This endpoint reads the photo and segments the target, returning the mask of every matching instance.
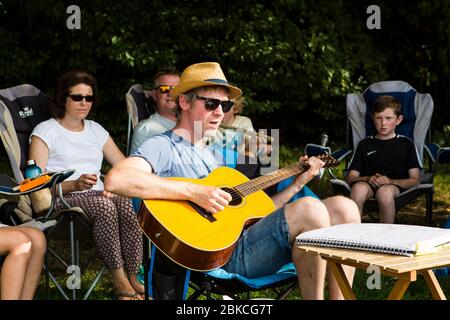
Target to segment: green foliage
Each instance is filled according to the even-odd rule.
[[[387,0],[379,1],[382,17],[381,30],[367,30],[366,25],[368,2],[312,0],[299,1],[287,0],[241,2],[236,0],[224,1],[153,1],[131,0],[124,2],[108,0],[91,1],[85,0],[76,1],[81,10],[81,30],[70,30],[65,26],[69,15],[65,9],[73,2],[48,0],[33,1],[9,0],[0,3],[0,88],[28,82],[51,94],[55,81],[62,73],[75,68],[86,69],[97,77],[103,102],[95,118],[106,126],[122,147],[125,143],[126,117],[124,94],[133,83],[141,83],[148,87],[152,74],[159,68],[175,67],[181,70],[191,63],[206,61],[220,61],[229,80],[243,89],[249,105],[244,112],[251,116],[257,128],[281,128],[281,142],[298,145],[316,138],[325,128],[332,141],[343,142],[345,133],[345,97],[348,92],[361,91],[372,82],[393,79],[401,79],[409,82],[420,91],[431,93],[435,100],[435,126],[438,130],[448,123],[449,111],[445,107],[450,97],[446,86],[450,79],[449,28],[450,9],[448,2],[421,1],[417,2],[402,1],[395,6]]]
[[[298,161],[300,156],[302,154],[298,148],[290,148],[284,145],[280,145],[279,156],[279,161],[280,167],[284,167]]]
[[[438,131],[434,132],[433,138],[433,142],[434,142],[440,145],[441,147],[448,146],[450,145],[450,125],[447,125],[442,128],[442,131]]]
[[[385,276],[381,277],[380,289],[368,289],[366,282],[371,274],[367,274],[364,270],[358,269],[355,273],[353,284],[353,290],[357,298],[361,300],[382,300],[386,299],[393,288],[396,279],[391,277]],[[432,300],[431,294],[423,277],[418,276],[417,281],[411,283],[403,298],[405,300]],[[107,275],[102,277],[98,285],[93,291],[89,300],[110,300],[114,297],[114,293],[112,289],[111,276]],[[246,300],[251,299],[276,299],[277,293],[271,289],[256,291],[239,295],[240,299]],[[437,277],[445,295],[449,297],[450,291],[450,277]],[[45,284],[42,278],[35,299],[40,300],[45,299]],[[52,300],[57,299],[62,299],[52,282],[51,284],[48,299]],[[296,300],[301,299],[300,292],[296,286],[285,299],[288,300]],[[94,279],[95,273],[88,272],[82,278],[82,283],[88,283]],[[213,295],[214,299],[222,299],[223,297],[219,295]],[[188,295],[192,294],[193,290],[189,287]],[[198,300],[205,300],[205,296],[200,296]],[[288,285],[279,288],[282,292]],[[325,298],[328,298],[328,293],[325,289]],[[58,279],[63,281],[64,284],[64,279]]]

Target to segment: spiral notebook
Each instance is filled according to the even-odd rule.
[[[299,246],[303,245],[320,246],[351,249],[385,253],[408,256],[419,255],[437,252],[438,250],[450,247],[450,229],[445,229],[412,225],[369,223],[364,223],[360,224],[342,224],[310,231],[303,233],[296,237],[296,242]]]

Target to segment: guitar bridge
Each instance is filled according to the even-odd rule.
[[[190,201],[189,202],[189,203],[195,211],[208,220],[208,221],[213,222],[218,220],[209,212],[195,203]]]

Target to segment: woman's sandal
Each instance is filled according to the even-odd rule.
[[[142,300],[139,298],[141,298],[139,294],[137,293],[132,293],[120,292],[115,294],[117,298],[117,300],[120,300],[121,297],[126,298],[130,298],[128,299],[121,299],[124,300]]]

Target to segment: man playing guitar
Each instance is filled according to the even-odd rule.
[[[209,149],[205,141],[216,134],[225,113],[231,109],[233,99],[241,95],[241,90],[227,82],[219,64],[210,62],[191,65],[184,70],[179,85],[172,89],[170,94],[178,104],[178,123],[173,129],[149,139],[140,146],[131,156],[116,164],[105,178],[105,189],[116,194],[147,199],[182,200],[191,203],[209,213],[211,221],[200,218],[210,224],[214,222],[233,200],[233,196],[222,188],[169,178],[167,177],[205,178],[215,169],[224,165],[224,160],[220,156]],[[315,157],[309,158],[304,157],[307,170],[298,175],[293,184],[271,198],[274,211],[244,230],[237,241],[229,259],[222,267],[226,271],[240,274],[248,278],[253,278],[275,273],[283,264],[293,261],[297,270],[302,299],[323,299],[326,270],[326,262],[316,255],[303,252],[293,246],[295,237],[303,232],[336,224],[360,222],[360,216],[355,203],[347,198],[337,196],[320,201],[309,196],[288,204],[289,199],[294,195],[318,173],[324,162]],[[328,272],[329,295],[331,299],[340,299],[342,295],[332,274]],[[345,269],[348,279],[352,282],[354,269]],[[177,226],[186,229],[192,228],[188,226]]]

